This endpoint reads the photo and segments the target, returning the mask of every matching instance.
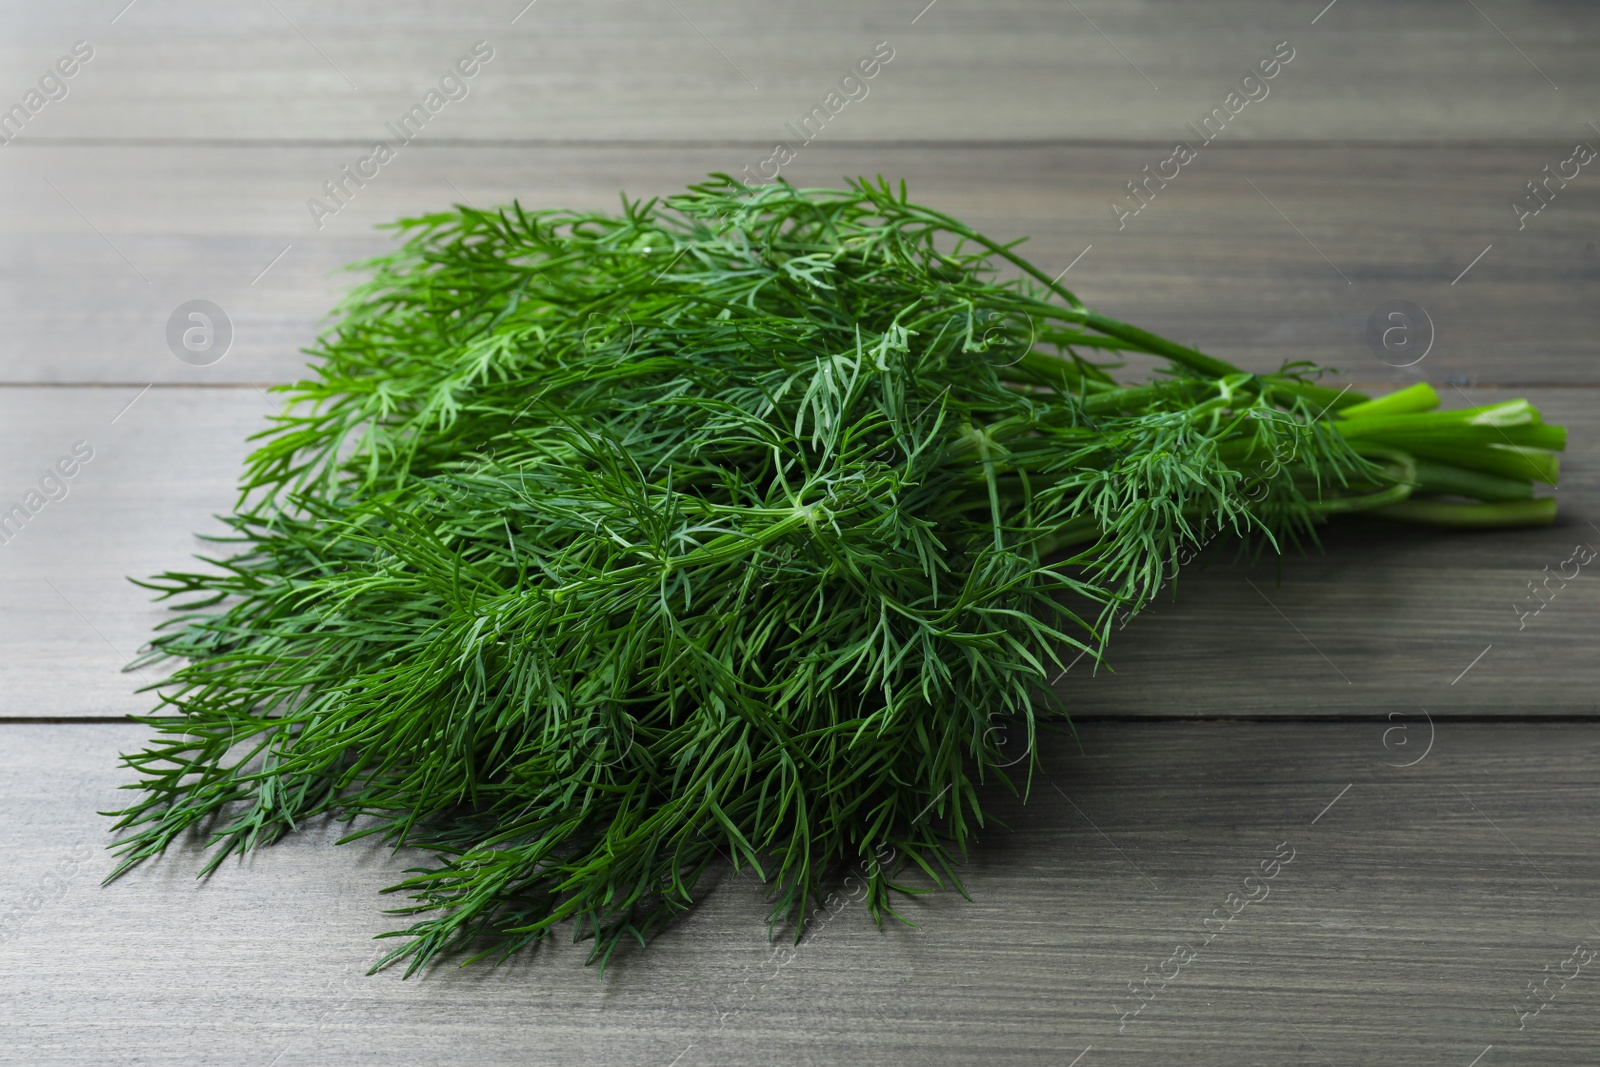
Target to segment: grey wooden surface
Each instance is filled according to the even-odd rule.
[[[146,0],[111,22],[126,1],[77,0],[43,6],[10,0],[0,66],[8,85],[25,86],[74,40],[88,39],[97,51],[67,98],[40,114],[27,138],[371,140],[479,39],[497,50],[465,99],[444,108],[429,138],[694,141],[783,137],[782,125],[820,102],[830,86],[879,40],[890,41],[896,55],[860,104],[847,107],[827,137],[862,141],[1050,138],[1167,139],[1217,105],[1231,84],[1286,39],[1296,54],[1266,100],[1240,114],[1238,135],[1291,140],[1333,137],[1405,141],[1469,138],[1568,139],[1582,134],[1598,84],[1593,57],[1600,33],[1584,4],[1433,0],[1398,5],[1342,0],[1320,16],[1328,0],[1140,0],[936,0],[762,2],[514,0],[322,4],[301,0],[264,3]]]
[[[1520,231],[1508,205],[1523,183],[1568,157],[1562,142],[1471,146],[1226,146],[1219,138],[1120,230],[1110,205],[1127,183],[1171,154],[1170,142],[994,147],[812,144],[785,173],[799,184],[835,186],[856,175],[904,178],[915,195],[1006,239],[1030,236],[1023,252],[1054,274],[1083,255],[1066,277],[1089,305],[1159,332],[1199,343],[1253,369],[1272,370],[1288,359],[1309,359],[1346,370],[1363,381],[1576,384],[1597,380],[1593,284],[1600,275],[1600,175],[1585,171]],[[8,194],[0,204],[0,262],[8,279],[0,303],[9,328],[0,340],[0,382],[282,382],[298,375],[318,322],[351,278],[340,267],[389,247],[377,224],[462,201],[483,208],[519,197],[529,207],[609,208],[623,189],[635,197],[666,195],[714,170],[736,170],[763,157],[755,146],[410,146],[318,230],[305,204],[340,167],[361,158],[347,146],[27,146],[20,140],[0,150]],[[1363,337],[1372,310],[1394,298],[1419,302],[1431,315],[1438,340],[1422,364],[1398,369],[1374,357]],[[235,324],[234,346],[219,362],[194,368],[171,357],[162,332],[174,307],[196,297],[220,304]]]
[[[1509,202],[1581,140],[1600,145],[1600,12],[1579,3],[1205,0],[733,4],[703,0],[436,4],[75,0],[0,4],[0,107],[21,96],[78,39],[96,55],[0,154],[0,510],[82,440],[95,455],[0,554],[0,951],[0,1064],[582,1063],[1455,1064],[1586,1063],[1600,1035],[1589,970],[1561,984],[1574,944],[1600,945],[1596,578],[1586,571],[1519,628],[1528,585],[1600,535],[1597,177],[1588,167],[1520,230]],[[1127,624],[1099,675],[1080,664],[1056,683],[1079,718],[1078,741],[1053,739],[1027,805],[1004,797],[966,872],[974,902],[939,893],[910,907],[921,928],[879,931],[851,904],[775,966],[759,887],[728,870],[689,920],[600,978],[561,942],[499,969],[365,978],[387,886],[408,862],[317,827],[196,884],[192,848],[102,890],[106,820],[141,730],[116,721],[150,706],[124,665],[162,615],[127,578],[182,564],[230,498],[247,436],[276,405],[260,387],[292,379],[349,262],[385,246],[373,224],[452,202],[598,207],[754,163],[880,39],[896,56],[789,168],[802,185],[879,172],[998,236],[1033,235],[1027,250],[1100,309],[1262,370],[1301,357],[1343,368],[1362,387],[1431,380],[1453,405],[1525,394],[1572,430],[1555,528],[1508,533],[1438,534],[1357,523],[1330,530],[1324,553],[1243,567],[1215,548],[1180,574],[1176,595]],[[496,57],[399,157],[319,230],[305,204],[479,39]],[[1199,157],[1120,230],[1110,202],[1283,39],[1296,57]],[[170,312],[194,297],[217,301],[237,327],[229,355],[206,368],[177,362],[162,336]],[[1397,369],[1365,347],[1367,316],[1393,298],[1423,304],[1437,332],[1425,361]],[[1209,945],[1204,921],[1282,841],[1296,859]],[[1158,973],[1180,941],[1200,951],[1139,1013],[1128,984]],[[1560,992],[1524,1019],[1534,981]]]
[[[1429,753],[1415,760],[1381,722],[1295,724],[1095,724],[1049,744],[1050,781],[1038,780],[1026,807],[995,794],[999,814],[1011,825],[985,834],[965,874],[971,903],[948,892],[907,909],[919,929],[891,928],[880,933],[857,904],[845,904],[784,963],[770,962],[762,894],[750,880],[723,870],[705,904],[648,951],[623,960],[602,979],[563,941],[497,970],[443,968],[419,980],[361,976],[379,947],[366,939],[386,928],[376,890],[391,883],[405,859],[362,845],[335,846],[321,827],[241,863],[227,862],[207,885],[194,882],[195,856],[181,854],[99,889],[95,881],[108,867],[89,807],[115,805],[115,753],[141,740],[126,726],[12,726],[0,752],[0,788],[13,814],[1,828],[0,904],[25,914],[0,932],[0,998],[6,1063],[53,1064],[1480,1064],[1590,1063],[1600,1031],[1598,975],[1580,971],[1537,1016],[1520,1021],[1529,983],[1557,975],[1577,944],[1596,946],[1600,736],[1591,725],[1440,724]],[[1290,863],[1266,882],[1267,894],[1227,924],[1204,925],[1231,893],[1260,895],[1242,881],[1285,844]],[[1128,984],[1163,970],[1141,1011]],[[1198,954],[1174,975],[1166,960],[1185,943]]]

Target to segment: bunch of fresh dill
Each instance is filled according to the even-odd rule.
[[[416,917],[391,956],[415,969],[447,950],[506,955],[570,920],[602,964],[625,939],[644,940],[693,903],[702,871],[721,855],[770,883],[774,925],[797,924],[842,865],[863,863],[873,915],[893,915],[891,893],[947,882],[983,820],[979,783],[1018,774],[994,724],[1032,742],[1043,715],[1066,710],[1048,685],[1070,654],[1103,655],[1112,616],[1152,597],[1184,545],[1217,528],[1277,548],[1336,512],[1375,510],[1396,518],[1463,526],[1549,522],[1554,500],[1533,498],[1532,481],[1553,482],[1562,433],[1524,402],[1442,413],[1425,385],[1373,400],[1317,383],[1308,364],[1260,376],[1095,313],[1014,252],[881,182],[843,190],[749,189],[717,176],[664,203],[624,203],[621,214],[458,210],[399,222],[404,240],[342,304],[312,367],[249,461],[225,556],[149,582],[178,607],[141,662],[182,661],[160,690],[159,740],[124,761],[139,774],[137,802],[117,813],[123,873],[192,828],[208,832],[215,864],[326,814],[438,858],[400,884]],[[1145,384],[1117,385],[1105,353],[1162,356],[1168,372]]]

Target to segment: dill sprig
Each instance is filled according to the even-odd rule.
[[[1312,537],[1327,515],[1358,510],[1453,526],[1549,522],[1554,500],[1533,498],[1533,481],[1553,482],[1562,435],[1524,401],[1444,414],[1426,385],[1374,400],[1323,384],[1307,363],[1259,376],[1096,313],[1016,253],[880,181],[839,190],[749,189],[720,174],[667,201],[624,202],[619,213],[459,209],[399,221],[399,247],[370,263],[314,349],[313,377],[283,388],[291,403],[258,438],[217,555],[145,582],[177,607],[139,663],[174,660],[147,748],[125,756],[139,797],[118,816],[120,874],[195,829],[213,846],[203,871],[324,815],[437,858],[398,884],[410,923],[391,955],[411,972],[444,953],[503,958],[569,921],[602,966],[626,940],[643,942],[695,902],[702,872],[720,855],[771,886],[773,926],[795,931],[843,866],[861,864],[873,916],[895,916],[894,894],[960,883],[955,870],[984,823],[981,783],[1025,790],[1037,763],[1034,736],[1070,710],[1049,685],[1073,655],[1104,658],[1115,618],[1154,597],[1183,549],[1221,531],[1274,551]],[[1165,359],[1163,375],[1129,386],[1109,373],[1128,351]],[[1026,761],[1002,749],[1002,736],[1025,738]]]

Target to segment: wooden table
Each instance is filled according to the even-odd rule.
[[[1582,572],[1531,617],[1528,586],[1600,536],[1597,302],[1600,175],[1588,166],[1525,218],[1510,206],[1581,142],[1600,146],[1600,12],[1572,4],[1099,0],[756,4],[669,0],[231,4],[120,0],[8,7],[0,40],[0,92],[18,100],[82,40],[93,53],[1,150],[0,511],[82,441],[93,457],[0,551],[0,798],[0,1064],[823,1064],[1570,1064],[1596,1059],[1600,966],[1579,966],[1600,935],[1599,579]],[[1527,532],[1434,534],[1361,522],[1330,530],[1322,552],[1250,566],[1215,547],[1113,643],[1110,672],[1071,671],[1058,684],[1078,715],[1078,740],[1053,740],[1027,803],[1003,800],[965,875],[972,902],[941,893],[911,905],[920,927],[880,930],[850,904],[778,960],[766,939],[762,888],[730,871],[686,922],[599,977],[559,942],[499,968],[368,977],[381,899],[407,861],[318,827],[197,883],[192,848],[100,889],[119,753],[141,744],[139,677],[119,672],[161,615],[126,578],[180,563],[229,502],[242,454],[344,280],[335,268],[385,246],[373,224],[450,203],[600,206],[756,164],[880,41],[894,56],[783,173],[801,185],[880,173],[993,234],[1034,235],[1029,250],[1092,306],[1260,369],[1312,358],[1371,388],[1431,380],[1453,405],[1526,395],[1572,431],[1556,526]],[[494,55],[392,162],[320,220],[307,206],[480,40]],[[235,333],[226,357],[203,367],[178,361],[164,339],[172,310],[195,298],[224,307]],[[1368,317],[1394,299],[1426,309],[1434,344],[1414,365],[1365,343]],[[1294,55],[1209,144],[1193,129],[1282,41]],[[1184,138],[1197,156],[1132,214],[1126,184],[1155,169]],[[1209,919],[1262,863],[1288,855],[1262,898],[1225,925]]]

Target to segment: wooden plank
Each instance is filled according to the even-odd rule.
[[[28,491],[43,493],[40,481],[82,441],[92,456],[64,484],[66,496],[46,503],[0,549],[0,640],[10,650],[0,661],[0,714],[47,717],[147,713],[155,704],[135,689],[158,676],[120,673],[167,613],[151,604],[148,593],[129,582],[190,561],[191,555],[207,549],[192,533],[221,531],[209,517],[230,507],[249,435],[262,428],[275,405],[255,389],[86,389],[8,388],[0,391],[0,419],[12,441],[0,456],[1,511],[26,502]]]
[[[1561,161],[1553,148],[1208,147],[1135,217],[1119,219],[1110,206],[1128,182],[1171,150],[1160,146],[961,148],[818,145],[807,148],[791,169],[797,183],[837,186],[852,175],[904,177],[915,195],[1004,239],[1032,234],[1028,254],[1052,271],[1074,265],[1067,278],[1089,305],[1264,371],[1303,358],[1342,368],[1364,380],[1559,383],[1598,381],[1591,294],[1600,199],[1580,178],[1519,232],[1509,199],[1545,164]],[[318,230],[305,203],[352,153],[337,147],[31,148],[7,156],[8,196],[0,206],[0,266],[10,280],[0,296],[8,331],[0,343],[0,382],[276,382],[297,376],[318,322],[350,279],[339,267],[388,247],[376,224],[463,200],[482,207],[519,197],[530,207],[610,208],[621,188],[638,197],[672,193],[712,170],[736,170],[753,155],[740,147],[417,148],[398,158]],[[220,362],[196,368],[173,356],[164,331],[177,306],[200,297],[221,305],[234,325],[232,348]],[[1428,310],[1437,340],[1418,364],[1367,347],[1366,324],[1381,304],[1411,299]]]
[[[195,0],[139,5],[119,15],[87,0],[59,4],[13,7],[0,60],[7,91],[20,96],[74,40],[88,39],[97,51],[63,100],[44,106],[24,138],[370,140],[414,103],[479,39],[496,49],[465,99],[444,105],[426,136],[475,139],[770,140],[808,111],[879,41],[890,41],[895,56],[857,106],[846,106],[827,137],[849,139],[1171,138],[1221,104],[1240,77],[1287,39],[1295,55],[1258,106],[1246,105],[1234,126],[1241,137],[1346,139],[1583,138],[1598,80],[1592,59],[1600,39],[1600,20],[1588,7],[1491,0],[1474,7],[1441,0],[1403,5],[1282,5],[1260,0],[1119,4],[1106,0],[1063,5],[1041,0],[899,0],[871,3],[825,0],[783,5],[627,0],[589,4],[488,0],[440,5],[418,1],[319,5],[306,0],[224,5]]]
[[[1600,671],[1592,652],[1600,635],[1600,586],[1587,569],[1567,585],[1540,586],[1551,603],[1520,626],[1512,605],[1534,608],[1527,583],[1561,570],[1576,541],[1600,545],[1600,434],[1591,389],[1527,390],[1549,419],[1571,427],[1558,526],[1544,529],[1454,534],[1361,523],[1330,529],[1325,554],[1285,559],[1280,583],[1273,563],[1234,568],[1230,551],[1216,545],[1178,576],[1176,601],[1161,601],[1118,633],[1109,654],[1115,674],[1079,664],[1057,684],[1075,714],[1089,716],[1304,716],[1401,712],[1450,715],[1585,716],[1595,713]],[[0,664],[0,717],[82,717],[148,712],[151,702],[133,691],[145,678],[117,672],[166,614],[126,579],[181,566],[207,547],[191,534],[218,529],[208,516],[229,508],[248,436],[263,427],[274,402],[252,388],[53,388],[0,388],[0,419],[14,441],[0,456],[0,506],[21,502],[50,466],[83,439],[96,453],[69,483],[67,498],[46,504],[0,553],[0,639],[10,651]],[[1445,391],[1456,405],[1505,397],[1496,390]]]
[[[0,1033],[10,1058],[33,1065],[380,1062],[493,1064],[910,1062],[931,1064],[1376,1063],[1403,1065],[1584,1062],[1600,1035],[1592,965],[1564,984],[1560,976],[1576,945],[1600,945],[1594,914],[1600,803],[1592,778],[1600,747],[1597,725],[1444,724],[1431,754],[1409,769],[1390,766],[1381,723],[1257,724],[1090,724],[1076,746],[1056,738],[1026,806],[996,795],[996,811],[1012,828],[988,832],[964,873],[972,903],[946,891],[908,907],[921,928],[876,930],[858,904],[847,902],[780,966],[765,939],[763,895],[748,879],[725,871],[703,905],[647,951],[626,956],[601,979],[562,942],[496,970],[442,968],[420,980],[361,976],[377,949],[367,937],[388,927],[374,891],[398,878],[407,860],[361,844],[335,848],[321,826],[196,883],[188,851],[102,889],[104,824],[92,811],[117,804],[115,754],[140,743],[137,727],[0,725],[0,790],[11,806],[0,836],[8,861],[0,870]],[[1244,885],[1265,859],[1294,850],[1272,879]],[[1553,1001],[1529,1018],[1528,984],[1547,981]],[[1170,961],[1180,943],[1195,954],[1182,966]],[[1229,924],[1205,919],[1243,907]]]

